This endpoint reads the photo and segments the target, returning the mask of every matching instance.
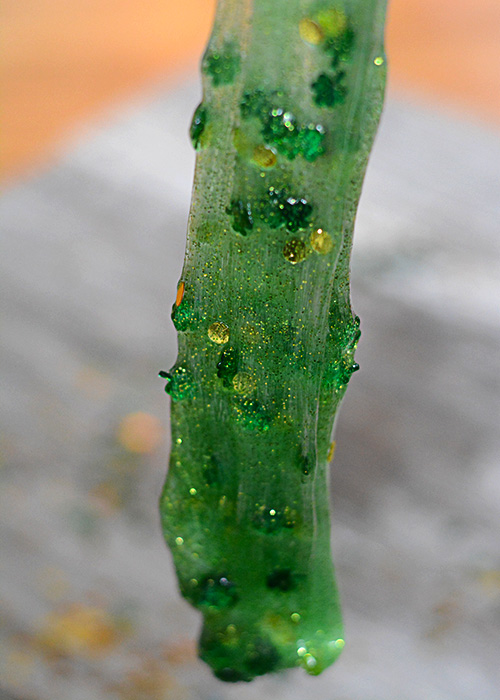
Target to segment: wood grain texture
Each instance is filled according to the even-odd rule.
[[[4,46],[3,131],[3,180],[26,173],[33,165],[45,161],[73,130],[119,102],[154,83],[195,69],[209,34],[215,0],[152,0],[145,4],[137,0],[41,0],[25,2],[6,0],[3,5]],[[407,91],[475,115],[493,124],[500,125],[500,74],[498,70],[500,37],[500,4],[495,0],[392,0],[390,4],[387,43],[390,60],[390,89]]]

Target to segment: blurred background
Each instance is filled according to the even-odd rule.
[[[179,597],[169,555],[160,535],[156,505],[168,458],[168,403],[156,374],[174,363],[177,341],[168,316],[181,269],[194,158],[186,131],[200,93],[197,69],[213,18],[215,0],[70,0],[4,0],[4,61],[0,272],[3,290],[0,420],[0,700],[255,700],[262,697],[288,700],[498,700],[500,643],[499,319],[500,239],[500,5],[497,0],[391,0],[386,34],[390,71],[387,105],[366,180],[357,226],[353,268],[354,309],[362,318],[363,335],[357,355],[362,369],[352,379],[339,423],[332,481],[334,555],[345,612],[347,647],[336,666],[315,680],[299,671],[232,687],[221,683],[195,658],[199,618]]]
[[[195,70],[208,37],[216,0],[153,0],[145,4],[134,0],[48,0],[26,1],[6,0],[3,5],[4,40],[3,179],[24,175],[35,164],[47,161],[67,135],[110,108],[166,79],[174,81]],[[496,0],[391,0],[389,8],[387,35],[387,52],[390,57],[389,90],[423,99],[496,126],[500,126],[500,73],[499,69],[500,6]]]

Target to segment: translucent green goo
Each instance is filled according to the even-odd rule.
[[[298,666],[318,675],[336,659],[345,643],[331,558],[328,474],[334,419],[351,374],[358,368],[353,356],[360,333],[349,299],[349,261],[353,226],[365,168],[382,107],[386,67],[383,45],[384,0],[220,0],[213,32],[202,64],[204,96],[190,129],[197,160],[185,260],[172,317],[178,333],[179,356],[174,367],[163,373],[171,399],[172,447],[170,466],[160,505],[165,537],[173,553],[181,592],[203,615],[199,655],[222,681],[248,681],[258,675]]]

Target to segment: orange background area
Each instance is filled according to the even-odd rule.
[[[3,9],[5,74],[4,79],[3,180],[28,174],[32,167],[47,160],[74,129],[109,108],[166,78],[181,79],[184,71],[195,70],[209,34],[216,0],[4,0]],[[386,42],[390,68],[390,89],[425,97],[500,126],[500,0],[391,0]]]

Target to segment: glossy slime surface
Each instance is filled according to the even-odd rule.
[[[204,614],[199,653],[222,681],[248,681],[258,675],[301,665],[309,674],[319,674],[336,659],[345,644],[330,549],[328,463],[333,453],[332,432],[336,413],[352,373],[358,368],[353,355],[360,335],[359,320],[351,311],[349,292],[349,261],[353,226],[365,168],[382,107],[386,68],[383,47],[384,0],[220,0],[212,36],[202,62],[204,97],[193,118],[190,135],[198,154],[185,260],[171,317],[178,332],[178,361],[170,371],[161,373],[171,398],[172,446],[170,466],[160,504],[165,537],[172,551],[182,595]]]

